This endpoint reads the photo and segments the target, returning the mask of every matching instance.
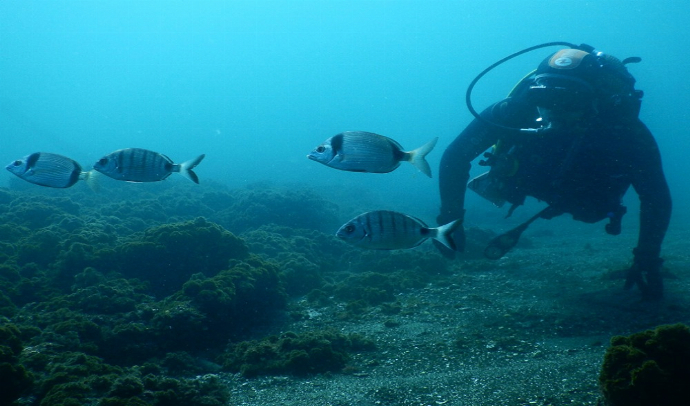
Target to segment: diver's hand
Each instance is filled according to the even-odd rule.
[[[661,274],[661,268],[664,261],[657,256],[645,254],[636,248],[634,251],[634,260],[633,265],[626,271],[626,278],[625,289],[630,289],[633,285],[637,285],[641,292],[643,300],[659,300],[663,295],[663,280]]]

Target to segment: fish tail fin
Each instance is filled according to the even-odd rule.
[[[98,180],[98,172],[94,170],[89,171],[80,173],[80,178],[84,180],[88,187],[94,192],[98,193],[100,190],[100,184]]]
[[[457,219],[437,228],[436,236],[434,238],[448,248],[452,250],[456,251],[457,249],[455,242],[452,237],[455,230],[462,226],[463,222],[462,219]]]
[[[422,172],[429,177],[432,177],[431,169],[428,163],[425,159],[426,155],[434,148],[438,140],[438,136],[424,145],[412,151],[408,152],[409,156],[409,162],[413,164],[418,170]]]
[[[193,159],[180,164],[180,171],[179,169],[180,174],[184,176],[194,182],[198,184],[199,182],[198,176],[196,174],[193,170],[205,157],[205,154],[203,154]]]

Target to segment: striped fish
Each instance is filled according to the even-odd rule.
[[[197,175],[192,169],[198,165],[206,155],[201,155],[194,159],[180,164],[175,164],[171,159],[164,155],[153,151],[139,148],[129,148],[115,151],[102,158],[92,167],[97,171],[117,180],[132,182],[152,182],[164,180],[173,172],[177,172],[194,182],[198,184],[199,180]]]
[[[57,154],[42,152],[37,152],[14,161],[5,167],[6,169],[23,180],[38,185],[55,188],[67,188],[72,186],[78,181],[83,179],[88,181],[92,172],[83,172],[81,165],[77,162],[67,157]]]
[[[390,211],[373,211],[359,215],[345,224],[337,231],[336,236],[353,245],[370,249],[387,250],[413,248],[429,238],[436,239],[450,249],[456,250],[455,243],[452,238],[452,234],[463,222],[459,219],[436,228],[430,228],[421,220],[398,212]]]
[[[434,148],[438,138],[435,138],[423,146],[411,151],[404,151],[401,145],[390,138],[374,133],[359,131],[349,131],[341,133],[329,138],[307,155],[308,158],[333,168],[347,171],[377,173],[387,173],[396,169],[403,160],[409,162],[426,175],[431,177],[431,170],[428,163],[425,159],[426,155]]]

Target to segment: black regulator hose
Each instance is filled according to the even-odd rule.
[[[466,94],[466,104],[471,114],[478,119],[488,124],[504,129],[522,131],[536,131],[536,129],[521,129],[504,126],[481,117],[479,113],[473,108],[471,100],[471,94],[474,87],[479,80],[491,70],[509,60],[526,53],[542,48],[553,46],[565,46],[571,48],[583,49],[583,47],[592,48],[584,44],[580,46],[567,42],[562,42],[558,41],[556,42],[550,42],[526,48],[520,51],[514,53],[494,63],[485,69],[472,80],[468,87]]]

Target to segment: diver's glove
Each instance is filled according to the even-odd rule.
[[[663,260],[656,255],[651,255],[642,251],[638,248],[633,249],[634,259],[633,265],[627,270],[626,277],[625,290],[630,289],[633,285],[637,285],[641,292],[643,300],[657,300],[661,298],[663,294],[663,283],[661,271]]]
[[[441,254],[448,259],[455,259],[456,252],[464,252],[466,240],[464,230],[464,226],[461,224],[451,235],[456,247],[456,251],[450,249],[438,241],[437,240],[433,240],[434,245],[438,248]],[[464,208],[460,215],[453,216],[452,214],[445,212],[442,208],[442,213],[437,217],[436,221],[439,226],[447,224],[455,220],[459,219],[463,220],[465,211]]]

